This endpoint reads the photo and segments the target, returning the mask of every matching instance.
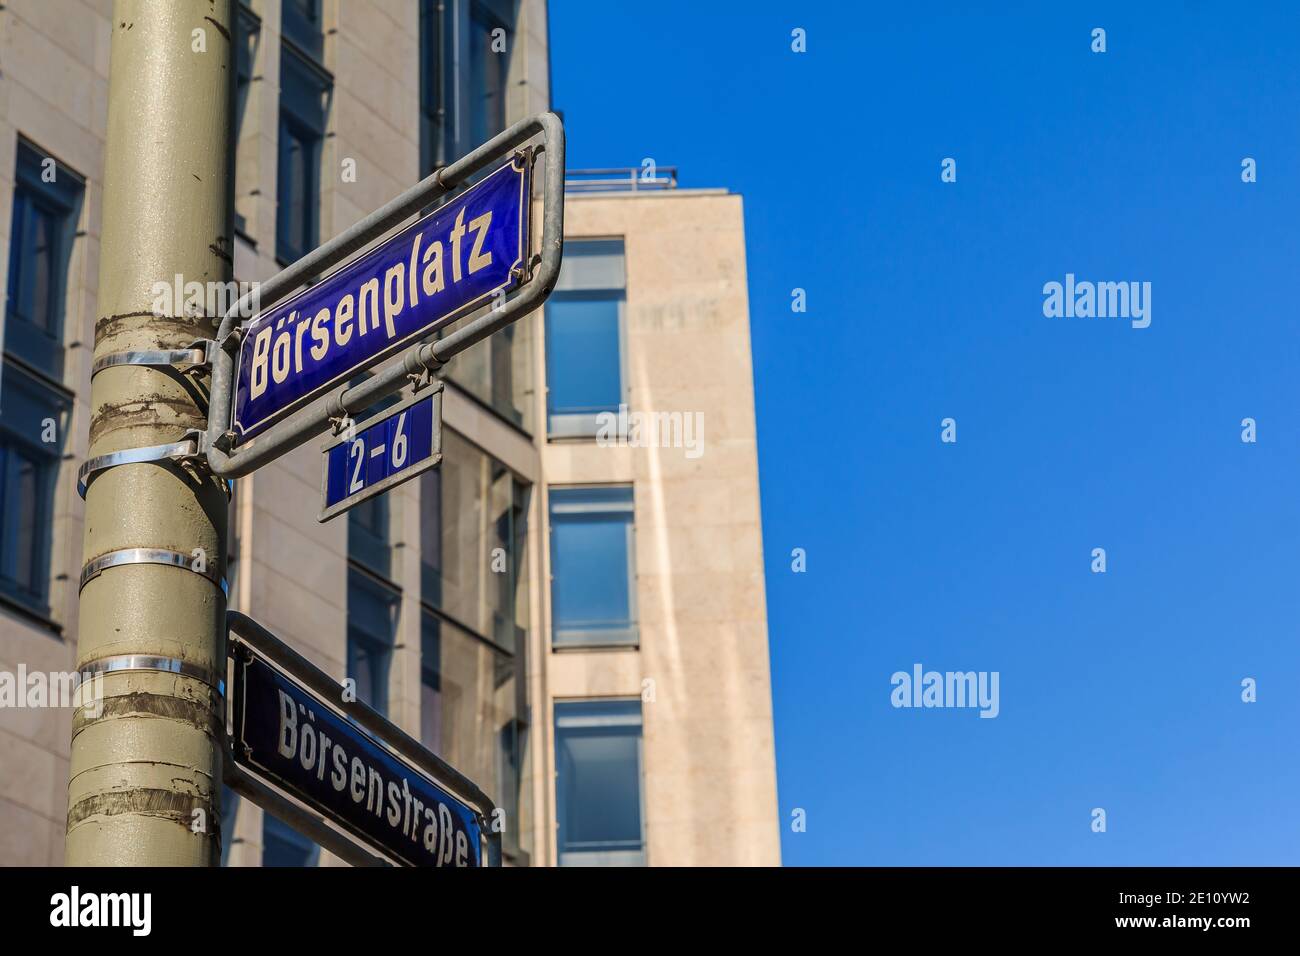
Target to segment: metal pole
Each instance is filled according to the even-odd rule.
[[[86,493],[84,559],[104,568],[84,582],[79,617],[78,669],[103,673],[103,702],[77,708],[73,720],[66,855],[68,865],[218,865],[220,858],[221,719],[220,683],[225,673],[224,635],[227,496],[225,483],[193,463],[170,461],[119,464],[96,474]],[[107,139],[95,357],[136,351],[184,349],[198,339],[214,337],[219,317],[185,300],[161,306],[159,284],[198,283],[225,283],[232,277],[233,82],[233,0],[115,0],[112,21]],[[188,431],[206,429],[206,372],[131,364],[110,365],[94,376],[90,404],[90,456],[176,442]],[[162,553],[173,559],[141,564]]]

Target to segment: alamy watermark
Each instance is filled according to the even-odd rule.
[[[1109,282],[1076,281],[1074,273],[1066,273],[1065,282],[1049,281],[1043,285],[1043,315],[1047,317],[1088,318],[1130,318],[1132,328],[1147,328],[1151,322],[1151,281]]]
[[[102,672],[54,672],[28,671],[25,664],[20,663],[16,672],[0,671],[0,708],[31,709],[84,707],[88,717],[95,718],[101,715],[104,698],[104,676]]]
[[[151,931],[152,894],[148,892],[108,893],[83,892],[74,884],[67,893],[56,893],[50,898],[51,910],[49,921],[51,926],[59,928],[94,927],[110,927],[129,928],[136,937],[149,936]]]
[[[150,290],[152,297],[151,310],[156,315],[171,316],[186,315],[193,316],[224,317],[236,303],[243,303],[235,315],[242,319],[249,319],[260,313],[260,283],[256,281],[228,281],[186,282],[181,274],[176,274],[171,283],[161,281],[153,283]]]
[[[631,412],[626,404],[620,404],[617,413],[609,411],[598,413],[597,420],[596,444],[603,447],[633,447],[684,448],[686,459],[699,459],[704,451],[704,412]]]
[[[911,672],[897,671],[890,678],[894,688],[890,696],[892,706],[896,708],[979,708],[981,718],[996,718],[1000,711],[999,690],[1000,672],[950,672],[924,671],[921,663],[915,663]]]

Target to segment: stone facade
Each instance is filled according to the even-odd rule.
[[[513,351],[515,390],[528,431],[505,418],[452,375],[445,399],[445,425],[530,486],[520,602],[527,730],[519,760],[519,863],[556,863],[553,705],[556,700],[641,696],[651,680],[654,700],[643,705],[643,791],[647,863],[672,865],[780,863],[741,198],[721,191],[666,190],[569,196],[566,236],[624,238],[627,268],[626,375],[631,409],[703,413],[705,452],[694,460],[671,448],[620,448],[545,439],[545,344],[540,314],[521,320]],[[20,136],[86,179],[67,283],[64,388],[75,397],[55,494],[49,621],[0,603],[0,670],[66,671],[74,667],[83,512],[74,477],[86,450],[112,7],[110,0],[8,0],[0,11],[0,285],[7,275],[16,147]],[[323,64],[334,76],[321,164],[320,235],[331,236],[419,179],[419,4],[386,0],[325,0]],[[249,614],[335,676],[347,671],[348,520],[318,523],[321,462],[315,441],[239,482],[232,503],[230,605]],[[551,485],[627,482],[634,486],[640,644],[635,650],[551,650],[547,491]],[[0,865],[57,865],[62,863],[71,711],[0,708]],[[249,5],[259,24],[237,148],[236,209],[242,222],[234,259],[238,280],[265,279],[284,266],[275,255],[282,0],[257,0]],[[392,580],[402,588],[389,681],[389,717],[417,737],[421,730],[421,482],[413,480],[388,494]],[[514,18],[505,110],[511,122],[549,107],[545,0],[520,0]],[[262,860],[262,812],[241,800],[226,832],[230,865],[256,865]],[[340,172],[351,160],[355,182]]]

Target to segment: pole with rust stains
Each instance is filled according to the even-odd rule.
[[[190,460],[112,465],[91,474],[86,494],[83,583],[79,620],[79,670],[104,673],[102,702],[93,698],[74,713],[66,852],[68,865],[216,865],[220,861],[221,703],[216,685],[223,676],[227,497],[224,485]],[[95,358],[141,351],[181,350],[216,333],[208,291],[231,280],[234,52],[231,41],[235,0],[115,0],[113,15]],[[206,425],[206,376],[177,367],[123,364],[105,367],[93,377],[90,404],[90,456],[175,443]],[[196,281],[204,285],[203,303],[174,291]]]

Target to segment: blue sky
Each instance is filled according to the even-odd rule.
[[[1300,347],[1295,286],[1300,257],[1300,10],[1287,3],[1011,4],[994,16],[967,4],[608,2],[551,0],[553,99],[567,121],[570,167],[678,165],[683,187],[725,186],[744,195],[783,853],[786,864],[1194,865],[1300,863],[1300,703]],[[1000,672],[1000,712],[892,708],[890,676],[919,662],[928,669]],[[1151,282],[1151,326],[1136,330],[1124,319],[1045,318],[1043,283],[1078,280]],[[939,441],[943,418],[957,420],[957,443]],[[1258,702],[1241,702],[1244,677],[1258,680]],[[1106,53],[1090,52],[1092,28],[1106,29]],[[1242,158],[1256,159],[1258,182],[1242,183]],[[1106,808],[1107,832],[1091,832],[1092,808]],[[790,311],[793,288],[807,290],[807,313]],[[957,182],[940,182],[943,158],[957,160]],[[1107,573],[1091,572],[1093,548],[1106,548]],[[806,810],[807,832],[790,832],[792,809]],[[793,28],[806,29],[807,53],[791,52]],[[1257,420],[1258,442],[1242,443],[1244,417]],[[806,549],[807,572],[791,571],[791,549]]]

